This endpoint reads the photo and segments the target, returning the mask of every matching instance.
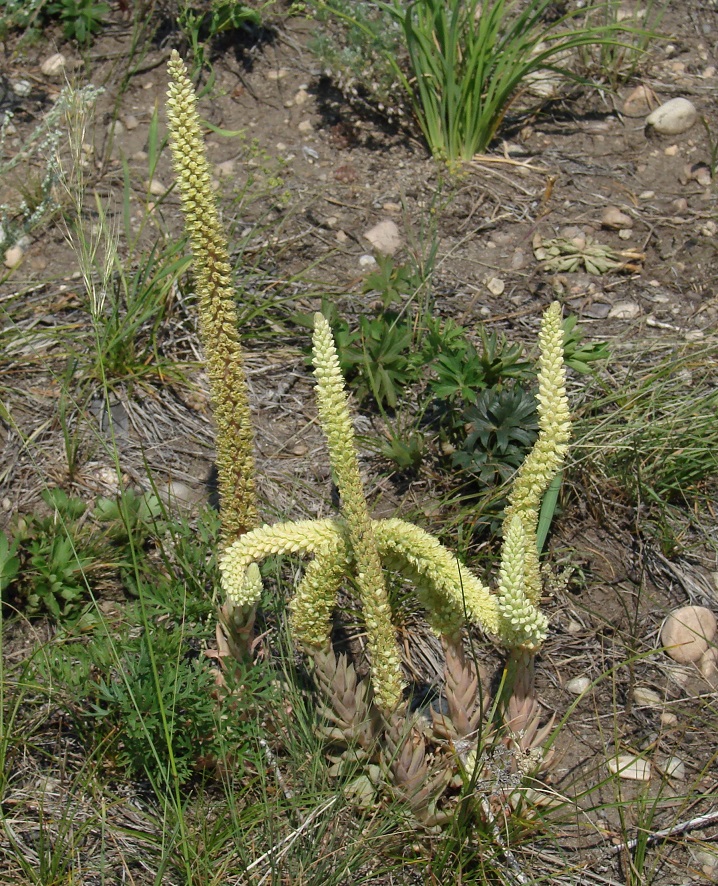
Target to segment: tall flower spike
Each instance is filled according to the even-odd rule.
[[[402,686],[400,662],[382,568],[361,481],[347,396],[329,324],[322,314],[316,313],[313,339],[317,402],[320,422],[327,439],[331,465],[342,502],[342,513],[345,519],[356,568],[355,576],[365,620],[375,693],[379,705],[386,711],[392,711],[402,699]]]
[[[567,451],[570,434],[570,416],[565,387],[564,337],[560,304],[554,301],[544,313],[539,339],[540,352],[538,382],[539,435],[531,451],[519,469],[508,499],[504,525],[510,528],[513,515],[518,515],[523,525],[525,540],[525,594],[534,605],[538,605],[541,594],[541,581],[536,536],[541,500],[553,478],[562,466]]]
[[[232,541],[258,523],[252,431],[248,401],[248,392],[238,332],[238,320],[234,300],[228,250],[211,187],[211,179],[196,106],[196,95],[179,54],[173,50],[168,66],[170,77],[167,108],[173,164],[177,175],[180,194],[194,257],[201,338],[206,357],[214,415],[217,427],[217,467],[222,510],[222,529],[225,541]]]

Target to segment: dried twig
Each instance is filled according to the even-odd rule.
[[[645,838],[648,843],[654,843],[660,840],[693,830],[701,828],[718,821],[718,810],[714,810],[706,814],[675,825],[671,827],[662,829],[646,835]],[[637,837],[611,847],[608,851],[610,855],[614,855],[624,851],[629,851],[635,849],[642,837]]]

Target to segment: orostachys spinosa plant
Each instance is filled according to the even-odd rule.
[[[507,508],[497,586],[493,592],[433,536],[403,519],[372,519],[362,486],[351,414],[335,345],[327,319],[317,312],[314,319],[313,356],[319,420],[327,441],[333,478],[340,493],[341,509],[338,517],[257,525],[251,428],[226,246],[212,194],[193,90],[177,52],[168,64],[172,80],[168,108],[175,164],[195,259],[201,332],[206,353],[217,426],[217,445],[225,545],[221,558],[222,587],[234,613],[254,612],[263,591],[258,564],[271,555],[295,554],[311,558],[290,604],[292,637],[311,657],[321,695],[322,734],[334,749],[374,764],[370,769],[383,772],[420,820],[431,825],[443,820],[437,802],[453,772],[476,755],[483,717],[477,668],[464,651],[462,633],[467,624],[480,627],[508,650],[507,674],[512,682],[503,707],[507,744],[525,756],[545,738],[533,684],[533,658],[547,634],[547,617],[538,609],[542,588],[536,537],[541,498],[564,461],[570,433],[563,355],[561,307],[555,302],[544,313],[539,339],[539,437],[516,477]],[[385,581],[386,568],[399,573],[412,584],[432,629],[440,636],[447,660],[442,710],[432,710],[429,734],[407,711],[400,653]],[[357,590],[363,616],[370,666],[370,678],[361,681],[347,656],[335,656],[330,639],[332,615],[345,580]]]

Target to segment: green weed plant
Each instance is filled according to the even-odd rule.
[[[547,14],[553,0],[529,0],[528,4],[501,0],[420,0],[407,4],[394,0],[375,5],[401,29],[405,49],[408,54],[408,70],[403,69],[395,54],[387,56],[397,79],[405,91],[431,153],[436,157],[451,164],[468,161],[488,148],[510,108],[527,89],[532,78],[544,71],[568,80],[585,82],[571,67],[570,57],[582,46],[615,46],[630,27],[618,20],[595,25],[584,10],[571,10],[552,22]],[[329,3],[324,5],[364,35],[371,45],[373,31],[350,12]]]

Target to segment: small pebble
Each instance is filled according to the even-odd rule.
[[[229,177],[233,175],[235,171],[235,161],[231,159],[215,164],[215,173],[218,178]]]
[[[591,680],[586,676],[578,676],[568,681],[565,685],[566,690],[576,695],[579,695],[586,691],[591,685]]]
[[[302,105],[306,103],[309,98],[309,95],[305,89],[299,89],[295,95],[293,101],[295,105]]]
[[[125,127],[119,119],[110,122],[107,126],[107,131],[110,136],[114,138],[121,135],[125,131]]]
[[[365,268],[372,267],[376,265],[376,260],[373,255],[368,254],[364,254],[359,257],[359,267]]]
[[[688,209],[688,202],[685,198],[681,197],[672,201],[671,206],[672,211],[678,215],[685,213]]]
[[[272,81],[277,81],[286,77],[288,72],[286,68],[281,67],[281,68],[268,71],[265,76],[267,80]]]
[[[641,312],[640,306],[636,302],[630,301],[619,301],[614,304],[609,311],[608,316],[609,319],[629,320],[637,318]]]
[[[487,281],[487,287],[490,293],[495,296],[500,296],[505,290],[505,282],[501,279],[497,277],[493,277]]]
[[[56,53],[44,60],[40,68],[42,74],[50,78],[58,78],[63,74],[67,65],[67,58],[61,53]]]
[[[663,711],[660,716],[660,721],[663,726],[670,727],[677,725],[678,721],[678,717],[673,713],[669,711]]]
[[[667,156],[675,156],[678,152],[678,145],[673,145],[669,146],[664,149],[664,154]]]
[[[19,97],[27,97],[32,92],[32,84],[26,80],[19,80],[11,83],[12,91]]]
[[[125,127],[127,131],[132,131],[138,128],[139,124],[139,121],[136,115],[132,114],[128,114],[123,117],[123,122]]]
[[[18,266],[22,260],[24,253],[22,247],[16,244],[5,251],[4,256],[4,263],[7,268],[12,269]]]
[[[148,189],[150,194],[154,196],[161,196],[165,194],[167,190],[166,186],[157,178],[150,180]]]
[[[676,756],[671,756],[664,761],[661,767],[666,777],[678,781],[684,780],[685,776],[685,762],[680,758]]]
[[[527,253],[521,249],[516,249],[513,254],[511,260],[511,268],[514,270],[520,270],[526,267],[528,263]]]
[[[645,687],[635,687],[633,694],[633,699],[636,704],[648,706],[661,706],[663,701],[660,695],[653,690]]]
[[[601,224],[603,227],[615,230],[632,228],[634,223],[632,217],[627,214],[615,206],[608,206],[603,210],[601,218]]]
[[[310,120],[307,119],[300,122],[297,127],[299,132],[305,134],[313,131],[313,126]]]

